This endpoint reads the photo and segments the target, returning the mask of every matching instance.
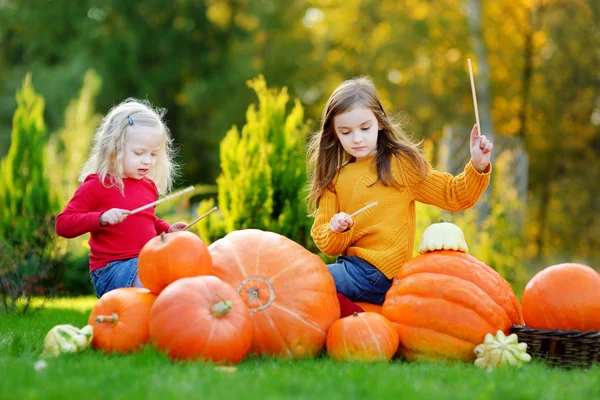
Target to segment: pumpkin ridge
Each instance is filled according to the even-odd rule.
[[[374,340],[375,339],[376,339],[376,337],[375,333],[372,329],[372,328],[365,318],[362,318],[363,321],[365,325],[369,331]],[[382,350],[378,340],[375,340],[374,341],[377,347],[378,355],[380,356],[384,356],[384,354]],[[363,346],[363,348],[367,348],[367,347],[364,342],[362,336],[361,337],[361,343]]]
[[[293,354],[285,337],[279,329],[279,327],[274,322],[268,312],[262,312],[263,316],[269,321],[269,323],[273,329],[281,339],[281,340],[288,355],[292,358],[293,358]]]
[[[432,329],[424,327],[414,326],[401,323],[393,322],[396,324],[405,328],[426,331],[431,332],[446,338],[453,340],[459,341],[469,346],[475,347],[478,343],[474,343],[470,341],[442,332]],[[401,336],[399,333],[400,339],[400,344],[405,350],[409,348],[404,347]],[[434,351],[435,354],[443,354],[438,352]],[[434,347],[430,349],[435,350]],[[414,352],[417,353],[419,352]]]
[[[489,319],[498,313],[498,310],[493,311],[482,314],[483,309],[478,308],[482,303],[473,298],[472,304],[462,301],[463,297],[455,298],[445,296],[452,296],[453,292],[443,292],[436,296],[436,293],[428,292],[426,295],[418,291],[412,291],[415,287],[407,284],[406,286],[401,284],[397,285],[393,293],[397,296],[412,296],[425,299],[438,299],[446,301],[455,305],[463,309],[467,309],[473,311],[489,325],[493,327],[499,324]],[[411,275],[413,278],[417,275],[437,276],[442,275],[454,279],[460,280],[462,285],[471,289],[470,295],[473,291],[479,297],[485,296],[489,301],[501,311],[506,320],[510,324],[512,320],[503,307],[495,302],[493,298],[488,293],[472,282],[464,280],[458,277],[444,274],[437,274],[424,272]]]
[[[305,262],[304,264],[301,259],[294,259],[289,261],[291,262],[285,266],[276,273],[271,276],[270,278],[271,282],[273,282],[280,277],[280,276],[289,273],[291,269],[292,270],[296,268],[305,266]]]
[[[279,309],[284,312],[294,317],[301,322],[310,327],[315,329],[318,332],[324,335],[327,333],[323,331],[320,326],[309,321],[307,321],[301,316],[297,313],[294,312],[283,306],[273,302],[272,306]]]
[[[237,252],[237,247],[233,245],[233,243],[229,241],[223,241],[220,243],[223,243],[229,246],[231,250],[229,250],[234,257],[236,261],[237,265],[242,273],[243,278],[248,278],[248,274],[245,270]]]
[[[413,264],[412,261],[404,266],[396,278],[401,280],[420,273],[429,273],[453,277],[472,284],[476,286],[483,291],[500,307],[504,310],[512,324],[518,324],[522,322],[522,314],[520,305],[509,284],[493,269],[468,254],[452,251],[437,251],[428,253],[417,257],[445,256],[442,252],[457,254],[456,257],[460,257],[461,261],[469,264],[463,269],[476,268],[484,274],[482,281],[488,281],[494,283],[489,287],[500,287],[505,290],[498,291],[494,293],[498,298],[498,302],[487,292],[486,288],[482,287],[477,283],[459,276],[454,275],[449,271],[444,271],[438,270],[439,266],[429,263],[432,261],[422,258],[419,261],[424,264]],[[429,267],[433,267],[433,271],[429,271]],[[512,296],[506,294],[511,292]],[[407,274],[403,273],[410,272]]]
[[[450,332],[444,331],[440,325],[434,329],[430,323],[427,329],[421,325],[414,325],[406,323],[406,321],[400,322],[394,319],[390,319],[391,322],[404,325],[410,327],[421,329],[426,329],[430,331],[436,332],[447,335],[460,340],[471,343],[475,345],[479,344],[483,340],[483,336],[480,340],[475,339],[471,340],[466,339],[462,332],[457,332],[453,326],[447,326]],[[472,313],[481,319],[491,329],[487,329],[487,333],[491,332],[501,328],[499,328],[493,324],[491,324],[484,318],[480,316],[477,312],[472,309],[451,301],[447,301],[453,304],[468,313]],[[411,296],[418,297],[427,300],[432,300],[431,297],[424,296],[408,295]],[[435,298],[435,300],[446,301],[443,299]],[[419,322],[415,322],[418,324]]]

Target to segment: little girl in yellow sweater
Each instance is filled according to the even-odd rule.
[[[490,158],[493,145],[486,137],[479,135],[477,124],[471,131],[470,148],[471,158],[462,173],[456,176],[434,170],[420,153],[417,146],[392,120],[384,110],[375,87],[369,78],[362,77],[344,82],[333,92],[324,109],[321,129],[312,139],[308,151],[309,163],[313,168],[308,206],[311,211],[316,205],[315,220],[310,233],[320,250],[329,255],[340,255],[335,263],[327,265],[335,281],[343,316],[356,310],[351,301],[362,301],[381,305],[396,273],[412,256],[415,228],[415,200],[451,211],[460,211],[472,207],[489,184],[491,167]],[[352,218],[350,214],[374,202],[379,203]]]

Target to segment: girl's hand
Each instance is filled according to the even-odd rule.
[[[340,233],[345,231],[354,225],[354,221],[347,213],[341,212],[342,213],[335,214],[330,221],[329,226],[330,230],[335,233]]]
[[[170,226],[168,232],[173,232],[185,230],[185,229],[188,225],[187,223],[183,222],[176,222]]]
[[[116,208],[113,208],[101,214],[100,219],[100,225],[103,226],[110,225],[114,225],[123,222],[130,213],[130,211],[128,210]]]
[[[484,172],[488,166],[490,162],[491,152],[493,148],[493,144],[483,135],[479,136],[479,132],[477,124],[475,124],[471,132],[470,145],[471,160],[476,170],[480,173]]]

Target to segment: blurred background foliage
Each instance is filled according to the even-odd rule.
[[[167,121],[178,145],[183,174],[177,186],[197,185],[195,195],[159,206],[156,213],[170,221],[189,220],[216,203],[221,209],[194,229],[209,243],[232,229],[254,226],[281,232],[314,251],[305,229],[313,222],[303,210],[303,144],[308,134],[317,130],[322,107],[333,89],[347,78],[369,74],[379,88],[385,107],[405,121],[409,132],[424,140],[424,154],[439,169],[448,167],[443,155],[454,151],[446,135],[450,127],[455,135],[467,136],[474,119],[466,58],[473,59],[478,88],[489,84],[490,125],[496,144],[493,178],[483,215],[480,208],[450,215],[428,206],[418,206],[417,242],[424,228],[442,216],[464,228],[472,254],[491,265],[516,285],[522,286],[536,270],[554,263],[572,261],[600,268],[600,74],[600,2],[589,0],[501,0],[487,3],[476,0],[287,0],[149,0],[142,2],[82,0],[0,0],[0,158],[8,158],[18,93],[24,86],[28,72],[33,89],[45,100],[42,124],[46,142],[46,178],[55,192],[49,200],[64,206],[77,186],[76,178],[100,115],[127,97],[147,98],[156,106],[168,108]],[[59,243],[63,259],[56,269],[71,292],[88,290],[86,237]],[[270,162],[245,164],[246,178],[240,183],[235,163],[254,159],[253,150],[264,147],[271,156]],[[292,157],[293,180],[275,167],[284,165],[275,156]],[[478,39],[486,46],[486,64],[479,62],[473,45]],[[242,202],[236,205],[231,200],[232,184],[236,188]],[[295,143],[277,142],[284,137],[295,137]],[[502,146],[504,139],[516,141],[516,146]],[[475,18],[481,30],[468,27]],[[524,159],[525,169],[513,168]]]

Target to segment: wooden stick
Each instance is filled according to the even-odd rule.
[[[482,135],[482,132],[479,117],[475,86],[472,68],[471,61],[469,57],[468,60],[468,66],[470,77],[471,87],[475,113],[476,121],[478,129],[478,135]]]
[[[357,215],[368,209],[377,205],[378,205],[378,202],[374,202],[367,205],[356,211],[350,215],[350,218],[354,218]]]
[[[217,206],[215,206],[207,212],[196,219],[189,224],[183,229],[186,230],[187,230],[193,225],[208,215],[216,210],[217,210]]]
[[[156,205],[168,200],[186,193],[195,189],[191,186],[184,189],[182,190],[171,194],[164,197],[163,198],[143,206],[131,211],[128,215],[131,215],[139,212]]]

